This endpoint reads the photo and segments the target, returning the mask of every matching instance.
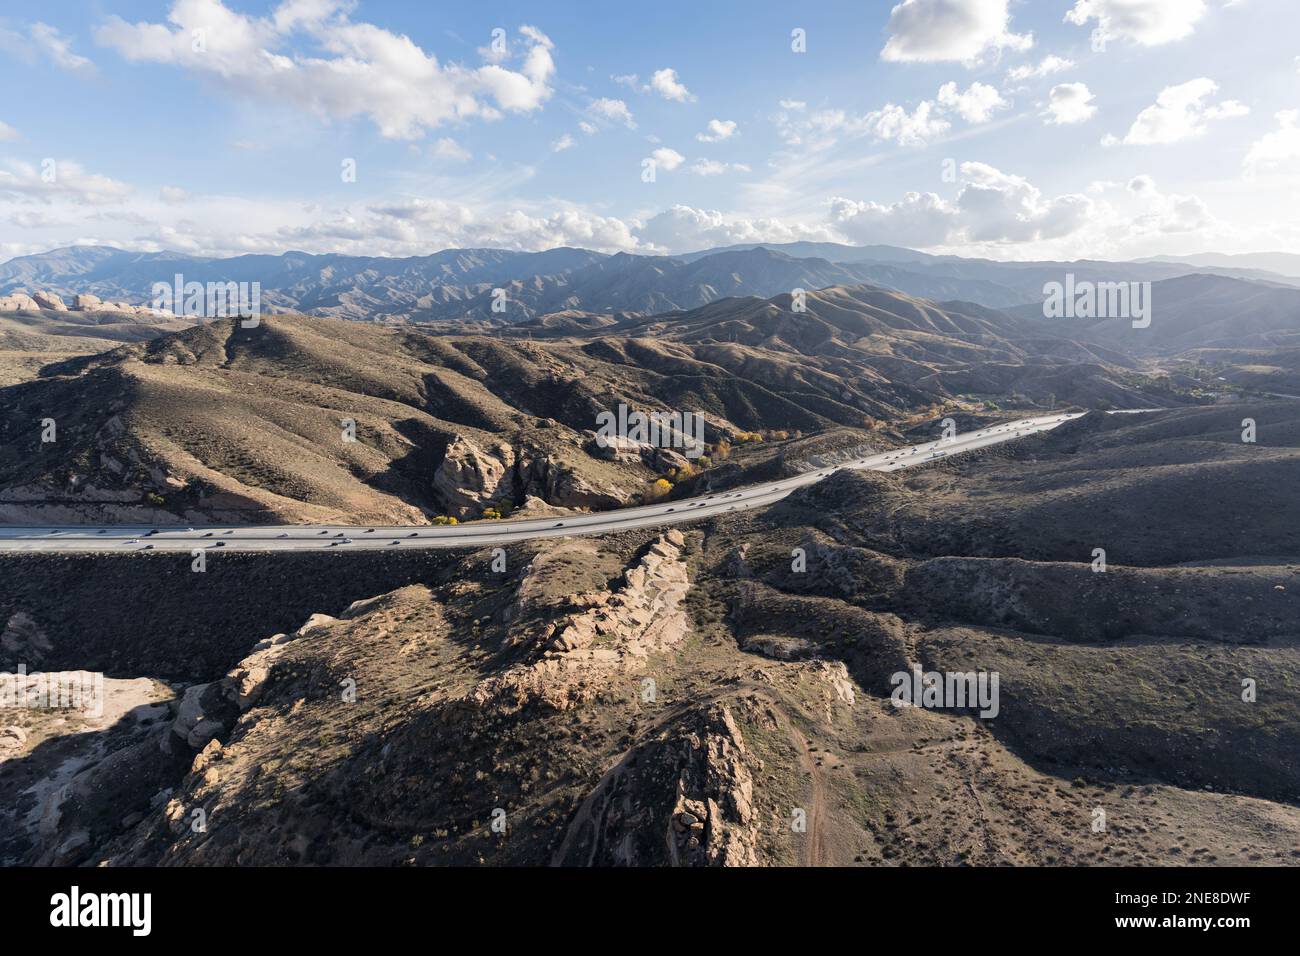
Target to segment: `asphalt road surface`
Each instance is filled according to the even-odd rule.
[[[1023,419],[937,441],[896,449],[780,480],[700,497],[588,514],[516,520],[478,520],[454,526],[410,526],[286,525],[175,527],[134,526],[0,527],[0,552],[72,552],[85,551],[130,552],[148,550],[189,552],[195,549],[223,549],[243,551],[290,551],[452,547],[477,548],[539,538],[606,533],[646,527],[660,527],[773,504],[798,488],[818,482],[838,469],[893,471],[1045,431],[1083,413],[1074,413]]]

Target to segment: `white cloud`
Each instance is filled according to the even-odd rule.
[[[1250,179],[1262,172],[1280,168],[1292,170],[1300,163],[1300,110],[1285,110],[1274,114],[1279,126],[1251,144],[1243,162],[1244,174]]]
[[[187,191],[180,187],[168,185],[163,185],[159,192],[160,199],[165,202],[171,204],[179,204],[185,202],[191,197]]]
[[[352,4],[337,0],[286,0],[274,8],[269,17],[253,17],[230,10],[219,0],[174,0],[165,23],[140,22],[131,24],[113,15],[95,31],[96,40],[132,62],[164,63],[208,75],[237,95],[334,119],[368,116],[386,138],[412,139],[445,122],[475,118],[494,120],[506,112],[527,112],[539,109],[552,93],[550,82],[555,74],[551,40],[534,27],[521,27],[523,54],[517,70],[490,63],[475,69],[443,64],[408,38],[369,23],[352,22],[348,16]],[[310,52],[289,48],[295,39],[314,47]],[[194,48],[196,30],[203,39],[201,51]]]
[[[1137,200],[1138,206],[1131,224],[1132,230],[1136,233],[1146,235],[1195,232],[1213,224],[1214,220],[1204,202],[1197,196],[1161,193],[1151,176],[1139,175],[1130,180],[1126,187],[1129,194]]]
[[[1057,238],[1074,232],[1084,224],[1092,208],[1092,201],[1081,194],[1068,194],[1045,200],[1039,190],[1022,177],[1004,173],[983,163],[967,162],[960,167],[966,181],[956,200],[966,237],[972,241],[1003,241],[1018,242]]]
[[[631,112],[623,100],[607,98],[599,98],[591,103],[587,108],[588,115],[606,121],[623,125],[630,129],[636,129],[636,125]],[[595,132],[594,128],[588,129],[586,125],[579,124],[584,132],[590,133]]]
[[[677,151],[667,147],[662,147],[653,151],[651,155],[656,167],[670,172],[676,170],[685,161],[685,157]]]
[[[132,188],[129,184],[98,174],[88,173],[79,163],[68,160],[46,160],[40,169],[27,163],[10,160],[5,169],[0,169],[0,196],[24,202],[68,202],[78,205],[97,205],[121,202],[131,194]]]
[[[948,241],[956,227],[956,213],[953,206],[934,193],[907,192],[898,202],[887,204],[836,197],[831,200],[831,220],[838,230],[852,241],[864,244],[885,243],[921,248],[939,245]]]
[[[1069,194],[1049,199],[1023,177],[1008,174],[982,163],[969,162],[961,165],[963,182],[956,198],[950,202],[932,193],[910,192],[893,204],[856,201],[839,197],[831,200],[831,222],[844,236],[861,243],[884,242],[924,248],[959,243],[1026,243],[1059,238],[1076,232],[1087,223],[1094,202],[1081,194]]]
[[[36,22],[29,27],[29,34],[33,41],[41,50],[49,61],[63,69],[75,72],[86,72],[93,71],[93,64],[89,59],[72,51],[70,40],[62,35],[58,29],[42,22]]]
[[[11,141],[19,139],[20,135],[16,129],[3,121],[0,121],[0,142]]]
[[[576,144],[571,134],[565,133],[551,143],[551,150],[558,153],[568,149]]]
[[[1007,81],[1015,83],[1043,77],[1074,68],[1076,64],[1073,60],[1049,54],[1038,63],[1019,66],[1007,71]]]
[[[687,102],[695,99],[685,85],[681,83],[674,69],[670,68],[666,68],[655,71],[652,75],[650,81],[650,88],[664,98],[675,102]]]
[[[27,26],[25,34],[0,28],[0,48],[25,63],[34,64],[40,57],[64,70],[89,74],[94,72],[94,64],[87,58],[72,51],[71,41],[56,28],[42,22],[36,22]]]
[[[1207,9],[1204,0],[1077,0],[1073,8],[1066,13],[1065,20],[1082,27],[1094,19],[1101,36],[1107,39],[1126,39],[1143,46],[1156,46],[1181,39],[1191,34],[1195,26]]]
[[[890,36],[881,53],[883,60],[898,62],[924,62],[957,61],[973,64],[989,53],[997,54],[1001,49],[1026,50],[1033,45],[1032,34],[1014,34],[1009,28],[1008,0],[904,0],[892,9],[888,25]]]
[[[1146,108],[1139,114],[1122,140],[1109,136],[1102,142],[1108,146],[1120,142],[1129,145],[1169,144],[1202,135],[1208,122],[1245,115],[1249,112],[1248,108],[1235,100],[1226,100],[1216,103],[1207,103],[1206,99],[1219,90],[1217,84],[1204,76],[1178,85],[1164,88],[1157,97],[1155,104]]]
[[[750,172],[751,168],[747,164],[722,162],[705,158],[701,158],[687,168],[687,171],[695,175],[706,176],[720,175],[729,171],[742,172]]]
[[[542,212],[504,206],[474,206],[438,199],[416,199],[367,208],[359,221],[341,217],[331,222],[317,223],[288,237],[294,241],[337,246],[340,238],[351,248],[364,249],[374,236],[394,242],[404,249],[470,247],[482,246],[534,250],[566,246],[579,246],[600,251],[632,251],[639,245],[632,231],[638,223],[613,217],[598,216],[574,207]]]
[[[736,133],[737,125],[736,121],[711,119],[707,125],[707,131],[697,134],[696,139],[702,142],[712,143],[728,139]]]
[[[971,124],[987,122],[995,110],[1010,105],[994,87],[975,81],[963,92],[954,81],[940,87],[935,100],[921,100],[910,112],[906,107],[891,103],[865,114],[855,115],[840,109],[827,109],[808,114],[799,109],[780,113],[774,118],[779,134],[788,145],[800,145],[815,149],[824,149],[832,145],[841,137],[855,138],[869,136],[879,141],[891,140],[902,146],[922,145],[949,131],[952,125],[945,115],[956,114]]]
[[[1008,107],[1008,103],[994,87],[975,81],[962,93],[955,82],[948,82],[939,89],[937,96],[938,102],[947,109],[955,111],[966,121],[973,124],[987,122],[996,109]]]
[[[466,162],[473,158],[471,152],[465,148],[455,140],[449,137],[442,137],[429,147],[431,157],[458,162]]]
[[[855,116],[836,109],[819,111],[808,116],[806,120],[787,126],[786,141],[794,145],[802,142],[805,135],[813,137],[815,146],[821,147],[833,142],[840,134],[852,137],[870,136],[878,140],[893,140],[903,146],[919,145],[947,131],[951,124],[939,116],[932,101],[922,100],[910,114],[905,108],[892,103],[863,115]]]
[[[788,99],[781,99],[778,104],[783,110],[796,111],[805,111],[808,104],[804,101]]]
[[[750,243],[779,243],[803,240],[827,241],[838,238],[826,224],[807,225],[770,218],[752,218],[731,216],[716,210],[697,209],[683,204],[674,206],[652,217],[635,230],[637,237],[645,246],[645,251],[681,252],[726,245]]]
[[[1096,106],[1092,104],[1094,96],[1083,82],[1060,84],[1053,86],[1049,94],[1049,100],[1045,114],[1048,123],[1062,125],[1083,123],[1096,114]]]

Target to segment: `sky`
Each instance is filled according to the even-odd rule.
[[[649,3],[344,0],[6,0],[0,15],[0,260],[79,243],[218,256],[291,251],[403,256],[482,245],[529,250],[567,246],[666,255],[736,243],[810,240],[893,245],[1002,260],[1300,250],[1300,5],[1296,0],[924,0],[797,3],[659,0]]]

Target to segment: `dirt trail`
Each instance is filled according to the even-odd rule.
[[[807,817],[806,852],[805,866],[827,866],[825,850],[824,823],[826,815],[825,788],[820,769],[810,749],[806,738],[784,714],[779,719],[799,755],[801,763],[808,774],[811,791],[811,803]]]

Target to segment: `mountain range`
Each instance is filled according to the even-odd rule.
[[[829,243],[795,243],[782,246],[740,246],[676,256],[610,255],[567,247],[532,253],[493,249],[449,249],[427,256],[404,258],[364,257],[294,252],[216,259],[169,252],[141,253],[96,246],[76,246],[14,259],[0,265],[0,293],[47,290],[67,296],[83,293],[148,305],[155,282],[171,284],[178,273],[188,282],[260,282],[263,309],[385,322],[508,324],[561,312],[646,315],[701,306],[729,296],[754,295],[766,298],[793,290],[869,284],[936,301],[964,301],[995,309],[1042,302],[1044,284],[1072,273],[1078,281],[1160,281],[1194,273],[1287,287],[1300,287],[1300,279],[1256,267],[1259,260],[1288,267],[1283,255],[1233,265],[1150,260],[1143,262],[1010,262],[931,255],[893,246],[850,247]]]

